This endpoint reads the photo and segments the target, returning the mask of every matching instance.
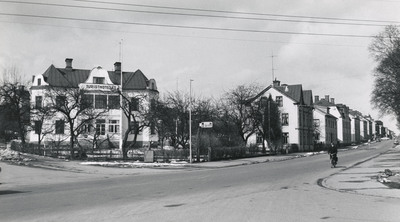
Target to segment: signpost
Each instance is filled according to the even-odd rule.
[[[199,124],[200,128],[212,128],[213,126],[213,122],[202,122]]]

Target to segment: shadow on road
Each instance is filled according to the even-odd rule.
[[[20,191],[6,190],[0,190],[0,195],[16,194],[19,193],[25,193],[27,192]]]

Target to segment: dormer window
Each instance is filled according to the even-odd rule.
[[[93,77],[93,83],[96,84],[104,84],[105,80],[105,78],[103,77]]]
[[[41,84],[41,79],[39,78],[37,82],[37,85],[40,86]]]

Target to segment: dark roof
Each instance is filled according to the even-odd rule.
[[[334,106],[336,105],[324,99],[320,99],[319,101],[314,102],[314,105],[329,107],[330,106]]]
[[[304,104],[303,95],[302,85],[301,84],[293,85],[289,85],[283,84],[285,85],[277,86],[273,86],[271,85],[266,88],[253,98],[247,101],[246,103],[250,103],[254,101],[261,96],[270,89],[273,88],[277,89],[278,91],[295,101],[295,103]]]
[[[43,73],[44,79],[49,85],[59,87],[73,87],[77,88],[80,83],[84,83],[90,75],[91,70],[76,69],[66,68],[57,68],[53,65],[52,65]],[[134,72],[123,72],[123,89],[128,89],[135,90],[146,89],[148,81],[147,77],[143,74],[141,70],[138,70]],[[109,78],[114,84],[119,85],[121,81],[119,72],[112,71],[108,71]]]
[[[273,87],[275,88],[282,93],[293,99],[296,102],[302,104],[304,103],[303,96],[303,92],[301,83],[296,85],[287,85],[277,86]]]
[[[304,90],[303,93],[304,103],[307,105],[311,106],[313,103],[313,99],[312,90]]]

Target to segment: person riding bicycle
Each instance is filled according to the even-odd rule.
[[[337,155],[338,151],[336,147],[335,147],[333,143],[331,143],[331,145],[328,151],[329,156],[330,154],[330,159],[335,158],[336,163],[337,161]]]

